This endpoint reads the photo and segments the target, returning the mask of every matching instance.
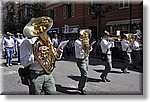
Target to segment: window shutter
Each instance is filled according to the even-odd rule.
[[[57,17],[56,13],[57,13],[55,8],[54,10],[54,21],[56,21]]]
[[[71,7],[72,13],[71,11],[71,16],[74,17],[75,15],[75,4],[72,4]]]
[[[63,8],[63,18],[66,19],[66,4]]]

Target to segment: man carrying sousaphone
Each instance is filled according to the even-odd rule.
[[[89,41],[89,37],[91,33],[91,30],[87,29],[82,29],[84,30],[80,30],[79,37],[80,38],[75,41],[75,54],[77,61],[77,65],[80,71],[81,75],[80,80],[78,84],[78,89],[83,96],[84,94],[85,96],[86,92],[84,89],[87,79],[88,72],[88,68],[89,56],[90,51],[92,51],[92,46],[90,46]]]
[[[24,67],[28,67],[29,71],[29,78],[30,82],[29,87],[29,92],[31,95],[35,95],[46,94],[46,95],[51,94],[56,94],[56,91],[55,82],[53,78],[52,72],[55,66],[55,59],[61,57],[62,53],[63,52],[61,47],[56,50],[53,47],[49,37],[46,32],[49,29],[52,27],[53,21],[51,18],[47,17],[42,17],[38,18],[31,19],[31,21],[24,27],[23,34],[27,37],[23,42],[20,47],[20,51],[21,63]]]
[[[123,66],[121,70],[122,70],[122,72],[126,74],[126,73],[130,73],[128,71],[129,65],[133,65],[134,67],[132,60],[131,54],[133,54],[132,51],[138,49],[139,49],[139,45],[137,41],[134,40],[134,35],[131,33],[127,34],[124,34],[122,38],[121,45],[123,55],[124,61],[123,65],[121,66]]]

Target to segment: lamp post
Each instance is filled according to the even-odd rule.
[[[18,11],[19,7],[19,4],[16,0],[15,4],[16,8],[15,7],[15,12],[16,12],[14,16],[15,16],[15,24],[17,32],[19,31],[19,27],[18,29],[19,25],[18,27],[19,23],[18,20],[19,22],[18,18],[19,20],[19,9]]]
[[[130,21],[129,24],[130,22],[129,26],[130,24],[129,30],[131,34],[132,26],[132,6],[130,1],[129,3],[130,7],[129,5],[130,9],[130,19],[129,17]]]

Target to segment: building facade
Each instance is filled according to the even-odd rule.
[[[92,33],[95,38],[100,38],[103,33],[104,30],[108,30],[111,34],[117,35],[118,30],[120,34],[125,33],[132,32],[137,29],[138,29],[142,31],[143,7],[143,3],[144,2],[140,1],[135,3],[123,2],[119,2],[111,5],[116,6],[112,9],[109,9],[104,15],[104,17],[98,18],[100,17],[95,17],[95,16],[94,12],[91,12],[90,7],[91,3],[65,3],[47,4],[46,7],[46,15],[52,17],[53,21],[54,19],[54,24],[53,28],[58,29],[60,35],[67,34],[67,35],[71,34],[78,34],[80,29],[88,28],[92,30]]]

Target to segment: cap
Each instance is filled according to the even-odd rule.
[[[112,36],[114,35],[110,34],[106,29],[104,32],[104,36]]]
[[[6,35],[10,36],[14,35],[12,33],[8,32],[7,31]]]
[[[88,33],[91,37],[92,33],[90,29],[83,29],[81,30],[80,31],[80,35],[83,35],[84,33]]]
[[[85,32],[84,28],[83,30],[80,30],[80,35],[83,35]]]

